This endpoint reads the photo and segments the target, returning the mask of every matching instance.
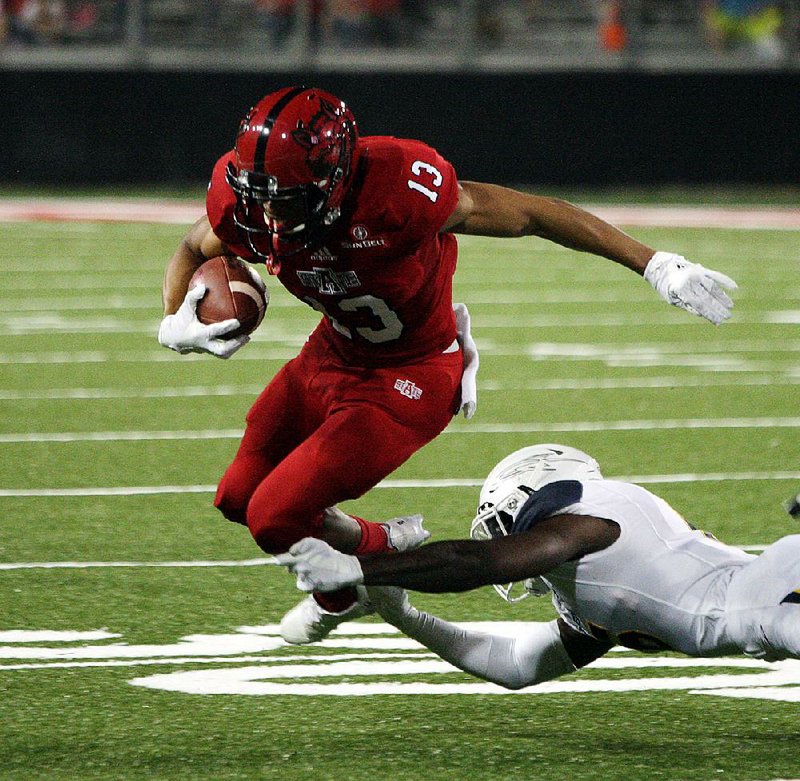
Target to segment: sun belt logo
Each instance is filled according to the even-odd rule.
[[[367,228],[361,224],[357,224],[351,228],[350,232],[353,239],[353,242],[341,241],[341,247],[345,249],[365,249],[386,246],[386,241],[382,238],[368,238],[369,234]]]
[[[394,389],[399,391],[403,395],[411,399],[419,399],[421,396],[423,391],[410,380],[398,378],[395,382]]]

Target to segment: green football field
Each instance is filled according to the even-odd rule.
[[[511,694],[448,667],[374,618],[344,626],[322,644],[298,649],[281,643],[276,626],[284,612],[301,598],[288,574],[258,564],[263,555],[244,528],[224,522],[211,505],[215,483],[234,453],[247,409],[265,383],[299,348],[318,317],[269,280],[271,306],[252,343],[229,361],[172,353],[157,346],[162,268],[186,229],[179,224],[36,221],[0,223],[0,780],[259,779],[362,781],[439,780],[765,781],[800,778],[800,661],[771,665],[746,659],[694,660],[616,650],[598,664],[545,686]],[[666,305],[638,276],[609,262],[534,240],[463,239],[454,296],[469,305],[481,358],[478,413],[471,422],[460,419],[371,493],[344,507],[374,520],[421,511],[436,539],[467,535],[482,477],[509,451],[534,442],[563,442],[591,452],[609,476],[638,480],[670,501],[693,523],[734,544],[756,550],[798,529],[781,504],[800,489],[798,387],[800,380],[800,230],[747,229],[636,227],[629,231],[653,246],[678,252],[737,279],[735,316],[719,328]],[[458,622],[499,622],[494,631],[520,631],[519,622],[549,620],[555,614],[547,598],[507,606],[489,588],[463,595],[411,595],[417,605]]]

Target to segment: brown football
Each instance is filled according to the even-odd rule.
[[[198,304],[196,310],[198,319],[205,325],[234,318],[239,320],[240,327],[222,338],[229,338],[252,333],[262,321],[269,301],[269,296],[265,285],[255,269],[249,270],[245,262],[235,257],[219,256],[207,260],[196,270],[189,283],[190,288],[201,281],[208,290]]]

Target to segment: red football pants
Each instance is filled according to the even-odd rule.
[[[214,505],[231,521],[246,523],[259,546],[268,553],[283,552],[301,538],[320,534],[323,509],[365,494],[445,428],[458,408],[463,359],[461,351],[437,355],[423,362],[391,368],[346,367],[325,348],[308,341],[297,357],[284,365],[248,412],[246,429],[237,454],[219,484]]]

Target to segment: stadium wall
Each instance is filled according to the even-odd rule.
[[[7,185],[197,184],[206,178],[215,159],[231,145],[240,116],[259,96],[288,83],[312,83],[345,97],[354,110],[362,133],[408,136],[426,140],[454,162],[461,178],[501,182],[579,186],[686,184],[797,184],[800,170],[800,72],[666,74],[625,72],[506,74],[331,73],[263,75],[238,73],[39,71],[0,71],[0,149],[0,183]]]

